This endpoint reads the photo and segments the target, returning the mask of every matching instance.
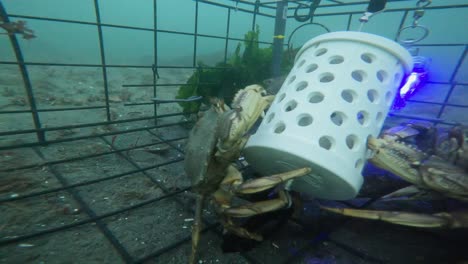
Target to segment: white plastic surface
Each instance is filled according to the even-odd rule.
[[[363,180],[361,173],[367,157],[367,136],[378,136],[393,100],[404,73],[411,71],[413,64],[411,55],[400,45],[386,38],[362,32],[334,32],[319,36],[307,42],[297,54],[294,65],[257,131],[249,140],[244,150],[247,161],[258,171],[264,175],[269,175],[307,166],[312,167],[312,173],[289,182],[287,188],[319,198],[341,200],[350,199],[356,196],[362,186]]]

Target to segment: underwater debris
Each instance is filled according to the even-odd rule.
[[[25,243],[22,243],[18,244],[18,247],[23,248],[33,247],[36,245],[33,244]]]
[[[36,38],[35,34],[34,36],[34,31],[26,27],[26,21],[21,20],[14,22],[4,22],[2,17],[0,17],[0,28],[2,28],[8,33],[0,33],[1,34],[8,35],[19,34],[23,36],[23,39],[29,39]]]
[[[149,153],[161,155],[167,154],[167,152],[172,148],[169,146],[161,146],[163,147],[146,148],[142,149],[145,151]]]
[[[70,204],[65,204],[62,209],[57,211],[65,215],[76,215],[81,213],[81,209],[79,208],[74,207]]]
[[[8,87],[5,87],[0,94],[4,97],[12,97],[16,95],[16,94],[15,90]]]
[[[22,193],[26,191],[33,186],[37,184],[38,184],[38,182],[29,178],[23,176],[17,175],[14,176],[16,177],[9,177],[1,178],[0,181],[0,194],[4,194],[12,192],[14,192],[12,195],[19,193]]]
[[[11,98],[9,99],[7,104],[0,106],[0,109],[3,109],[9,107],[15,106],[19,107],[23,107],[27,105],[27,102],[25,98],[20,96],[16,96],[18,97]]]
[[[149,196],[149,194],[147,193],[143,193],[136,191],[127,191],[123,193],[121,197],[126,200],[147,200]]]
[[[118,95],[110,95],[108,100],[109,100],[110,103],[121,103],[123,101],[121,97]]]
[[[70,136],[71,136],[78,133],[79,131],[79,129],[64,129],[59,131],[58,132],[58,138],[64,138]]]

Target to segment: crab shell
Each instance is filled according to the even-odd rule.
[[[213,157],[216,150],[216,145],[218,141],[217,132],[217,125],[221,114],[216,111],[214,107],[212,107],[205,112],[192,129],[189,134],[189,139],[186,146],[184,164],[185,170],[191,180],[192,188],[199,193],[208,193],[216,190],[223,178],[215,170],[216,161]]]
[[[464,169],[460,167],[447,162],[443,159],[437,156],[432,156],[419,165],[419,171],[421,174],[424,185],[434,190],[456,199],[465,201],[468,200],[468,175]]]

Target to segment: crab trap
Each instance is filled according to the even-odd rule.
[[[464,27],[468,6],[465,0],[316,0],[312,1],[256,0],[38,1],[0,0],[0,263],[422,263],[463,263],[467,261],[468,193],[468,36]]]

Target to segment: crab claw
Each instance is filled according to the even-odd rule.
[[[374,155],[369,160],[376,166],[399,176],[409,182],[421,186],[422,184],[422,180],[417,169],[414,165],[426,159],[427,155],[417,149],[400,142],[389,140],[370,137],[369,136],[367,144],[369,148],[374,151]]]
[[[235,96],[232,103],[232,109],[224,113],[220,118],[218,127],[219,131],[220,144],[217,146],[220,150],[228,151],[234,148],[238,148],[240,143],[239,142],[246,133],[263,113],[266,107],[268,107],[274,99],[274,96],[265,96],[265,92],[264,88],[258,85],[251,85],[238,91]]]
[[[394,211],[380,211],[366,210],[343,208],[333,208],[321,206],[322,209],[342,215],[373,220],[379,220],[400,225],[425,228],[464,228],[468,227],[468,211],[464,211],[448,213],[444,212],[435,214],[423,214]]]

